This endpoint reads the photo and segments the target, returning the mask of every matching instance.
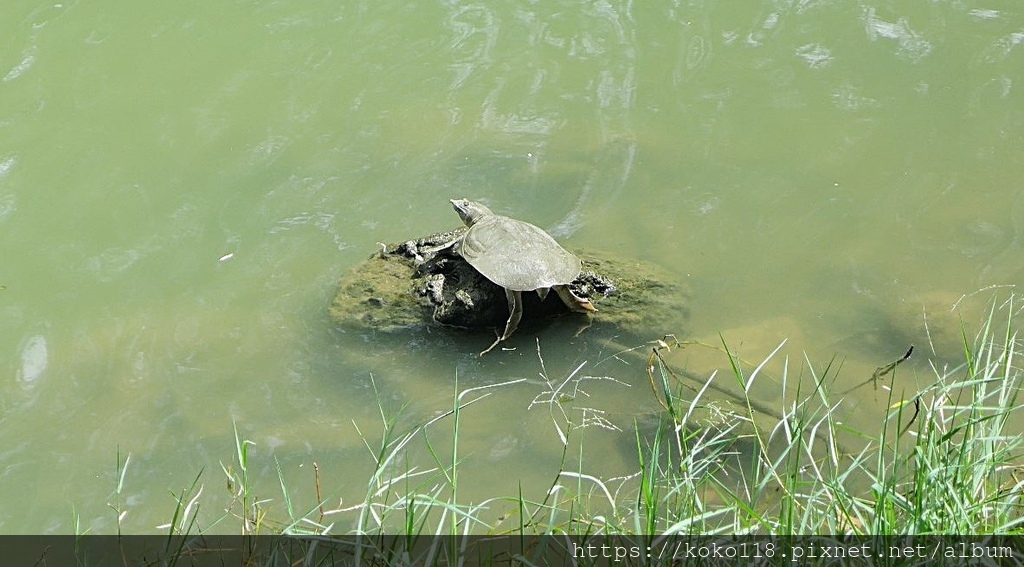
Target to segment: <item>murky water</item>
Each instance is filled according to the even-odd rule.
[[[326,500],[360,501],[372,460],[355,426],[374,442],[381,428],[371,375],[389,408],[404,407],[410,423],[450,408],[457,390],[526,378],[465,409],[460,437],[460,496],[470,500],[549,488],[562,450],[547,407],[526,409],[544,391],[536,339],[552,380],[579,372],[621,381],[587,382],[588,402],[628,434],[586,429],[587,473],[607,479],[633,470],[631,418],[654,410],[642,366],[608,357],[619,349],[672,332],[714,344],[720,332],[746,359],[759,360],[784,339],[794,367],[840,355],[852,384],[922,340],[917,318],[929,313],[935,343],[956,319],[947,311],[961,295],[997,284],[1018,284],[1024,275],[1024,71],[1024,17],[1016,3],[747,2],[201,2],[148,3],[7,1],[0,23],[0,470],[0,533],[71,532],[75,513],[83,530],[112,532],[117,522],[108,504],[119,498],[128,532],[151,532],[172,517],[173,497],[202,470],[209,525],[229,500],[220,466],[234,458],[232,422],[253,442],[254,476],[262,496],[279,499],[275,456],[300,509],[315,505],[314,461]],[[480,360],[473,356],[491,337],[454,343],[441,334],[373,338],[331,329],[325,311],[339,278],[383,241],[394,241],[458,225],[446,199],[463,196],[484,200],[497,210],[548,228],[569,246],[602,249],[659,265],[692,287],[691,317],[641,338],[595,336],[560,328],[521,330],[504,351]],[[884,408],[867,392],[850,400],[864,424],[877,423]],[[909,390],[931,378],[923,355],[901,377]],[[117,453],[132,455],[123,493],[115,498]]]

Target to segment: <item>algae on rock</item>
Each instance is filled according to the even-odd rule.
[[[329,309],[332,320],[342,328],[391,333],[432,325],[471,329],[487,329],[502,326],[509,315],[504,290],[485,278],[450,248],[437,251],[463,234],[466,229],[460,228],[388,246],[354,267],[343,279]],[[583,271],[569,286],[575,293],[591,299],[600,311],[592,316],[593,327],[614,327],[616,331],[644,338],[671,332],[680,333],[679,325],[688,319],[689,290],[663,270],[643,262],[619,259],[608,254],[588,251],[573,251],[582,259]],[[564,304],[556,299],[543,301],[534,293],[523,293],[524,321],[570,313]]]

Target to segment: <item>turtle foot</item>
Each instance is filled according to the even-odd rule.
[[[597,309],[589,299],[580,296],[575,293],[565,285],[557,285],[554,289],[564,304],[572,311],[581,313],[594,312],[598,311]]]
[[[478,354],[478,358],[483,356],[492,350],[506,338],[506,337],[496,332],[497,338],[488,348],[482,351]]]

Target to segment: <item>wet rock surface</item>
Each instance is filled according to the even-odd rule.
[[[392,333],[434,325],[465,329],[491,329],[503,326],[509,315],[505,291],[481,275],[449,246],[465,232],[465,227],[386,246],[352,269],[343,279],[329,309],[334,324],[347,329]],[[591,299],[600,311],[592,316],[594,326],[612,325],[641,336],[679,330],[680,323],[688,318],[689,289],[658,267],[597,252],[573,251],[583,262],[582,272],[569,286],[576,294]],[[523,322],[563,315],[586,320],[586,315],[572,314],[553,292],[543,302],[536,293],[523,292]]]

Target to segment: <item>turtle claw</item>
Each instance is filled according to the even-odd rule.
[[[500,341],[496,341],[496,342],[486,349],[478,353],[478,357],[482,357],[486,354],[490,352]]]
[[[480,357],[494,349],[500,343],[511,336],[516,329],[522,316],[522,301],[521,292],[505,289],[510,315],[503,332],[497,335],[499,336],[492,345],[480,353]]]
[[[566,306],[572,311],[582,313],[593,312],[597,312],[597,309],[589,299],[580,296],[575,293],[565,285],[554,286],[554,289]]]
[[[504,340],[504,336],[496,331],[497,338],[488,348],[482,351],[478,354],[478,358],[483,356],[492,350],[500,343]]]

